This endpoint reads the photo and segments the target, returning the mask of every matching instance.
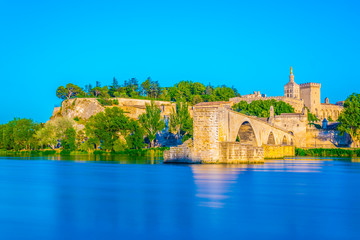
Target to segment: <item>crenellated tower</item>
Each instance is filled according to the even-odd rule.
[[[319,83],[313,83],[312,82],[308,83],[300,84],[300,98],[304,100],[304,104],[310,111],[312,113],[319,117],[322,117],[318,114],[320,114],[321,108],[321,103],[320,99],[321,95],[321,84]]]

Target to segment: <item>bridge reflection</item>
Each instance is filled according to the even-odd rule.
[[[251,185],[261,184],[264,185],[268,184],[271,176],[275,176],[272,174],[264,174],[262,175],[254,174],[254,172],[281,172],[285,173],[289,172],[294,173],[316,173],[321,172],[323,161],[307,159],[293,159],[295,160],[288,159],[286,160],[269,160],[262,164],[256,164],[252,165],[248,164],[214,164],[192,165],[191,167],[196,187],[196,197],[200,200],[199,205],[201,206],[215,208],[222,208],[228,201],[229,196],[233,194],[234,185],[243,185],[241,186],[237,186],[236,189],[247,188],[245,191],[251,191]]]

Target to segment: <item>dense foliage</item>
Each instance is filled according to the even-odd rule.
[[[282,101],[278,101],[274,99],[270,99],[272,100],[257,100],[250,102],[252,103],[247,103],[246,101],[242,101],[232,106],[232,109],[236,111],[247,115],[261,117],[269,117],[270,115],[270,107],[273,106],[274,108],[275,115],[279,115],[282,113],[294,113],[294,109],[291,105],[286,103]]]
[[[113,108],[106,108],[104,112],[101,112],[91,117],[85,126],[86,126],[85,131],[86,135],[90,137],[90,142],[85,142],[87,148],[91,148],[91,145],[95,149],[97,145],[101,145],[101,149],[109,151],[120,151],[126,149],[126,141],[125,137],[129,134],[131,120],[126,116],[124,114],[123,110],[114,106]]]
[[[344,103],[344,109],[337,120],[340,122],[340,126],[339,124],[338,129],[341,133],[348,133],[352,138],[356,147],[360,146],[359,145],[360,135],[360,94],[353,93],[353,94],[348,97]]]
[[[154,143],[156,136],[156,134],[165,128],[165,123],[161,116],[161,112],[160,108],[156,106],[156,105],[152,100],[151,105],[146,105],[146,112],[140,115],[139,117],[139,121],[144,128],[146,134],[148,138],[151,143],[151,147],[154,147]]]
[[[176,109],[173,109],[169,119],[169,131],[174,134],[179,138],[181,138],[183,142],[190,138],[192,138],[193,132],[193,122],[188,110],[188,105],[184,102],[177,102],[176,105]]]
[[[101,85],[98,81],[94,87],[90,84],[86,85],[83,89],[76,85],[70,83],[65,86],[61,86],[57,89],[56,94],[60,99],[91,97],[99,98],[102,105],[117,105],[107,99],[113,97],[135,98],[146,99],[152,99],[170,101],[184,101],[192,104],[196,104],[200,102],[219,101],[228,101],[231,97],[240,96],[234,87],[231,88],[224,85],[215,87],[210,85],[206,86],[199,82],[185,81],[181,81],[170,87],[161,87],[158,81],[153,81],[150,77],[140,84],[136,78],[131,78],[130,80],[126,80],[123,84],[119,84],[118,80],[114,78],[111,85],[101,87]]]
[[[141,114],[138,120],[131,119],[125,115],[123,110],[117,107],[110,107],[86,120],[81,119],[77,117],[71,119],[64,117],[57,117],[44,124],[38,124],[29,119],[16,119],[0,126],[0,149],[20,151],[18,150],[36,150],[49,148],[53,150],[60,149],[65,153],[69,153],[76,150],[91,152],[98,150],[109,152],[118,152],[127,151],[132,149],[137,150],[146,147],[155,147],[156,134],[165,129],[165,122],[161,114],[160,108],[152,101],[150,105],[146,105],[145,113]],[[183,115],[188,117],[187,121],[192,123],[186,106],[186,114],[184,109],[181,110]],[[188,129],[189,134],[193,129]],[[78,125],[86,126],[83,128]]]
[[[40,127],[40,125],[34,122],[30,119],[22,119],[16,118],[6,124],[0,125],[0,148],[2,149],[13,150],[30,149],[36,145],[36,140],[34,137],[35,133]]]

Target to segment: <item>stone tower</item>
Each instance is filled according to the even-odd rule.
[[[300,99],[300,89],[299,85],[295,83],[294,78],[293,72],[293,68],[291,66],[290,72],[289,81],[284,87],[284,96],[287,97],[291,98]]]
[[[309,108],[310,112],[318,116],[321,110],[321,105],[320,94],[321,84],[317,83],[303,83],[305,84],[300,84],[300,96],[303,100],[306,107]]]

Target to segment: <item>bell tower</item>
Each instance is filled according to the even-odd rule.
[[[293,68],[291,66],[290,71],[289,81],[284,87],[284,96],[290,98],[300,99],[300,89],[299,85],[295,83],[294,78],[293,72]]]

